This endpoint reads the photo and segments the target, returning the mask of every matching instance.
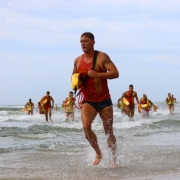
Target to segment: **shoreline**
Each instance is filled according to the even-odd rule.
[[[176,171],[174,172],[169,172],[150,174],[139,176],[123,177],[110,177],[111,180],[143,180],[179,180],[180,178],[180,171]],[[47,180],[45,179],[52,180],[50,179],[55,180],[53,179],[60,180],[65,179],[65,177],[54,176],[40,177],[36,177],[38,178],[31,176],[33,177],[27,176],[29,177],[23,177],[21,178],[17,176],[18,177],[6,177],[0,178],[0,180],[28,180]],[[87,179],[83,177],[82,178],[76,177],[72,179],[75,180],[89,180],[89,177],[87,177]],[[97,180],[103,180],[107,178],[102,177],[98,177],[98,175],[97,173],[97,177],[92,177],[95,178]],[[24,176],[26,176],[25,174]]]

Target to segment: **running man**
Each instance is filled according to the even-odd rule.
[[[171,112],[169,113],[173,113],[174,111],[174,99],[171,95],[171,93],[168,93],[168,96],[165,101],[167,103],[169,111]]]
[[[25,105],[26,110],[27,108],[28,114],[29,115],[33,115],[34,105],[34,104],[31,100],[30,98],[29,100]]]
[[[54,99],[53,99],[51,95],[50,97],[50,92],[48,91],[47,90],[46,96],[43,97],[40,101],[40,102],[43,106],[44,108],[45,120],[48,121],[48,115],[49,113],[49,117],[50,121],[52,121],[51,116],[51,110],[54,106]],[[51,102],[52,100],[52,104],[51,106]]]
[[[73,93],[71,90],[69,93],[69,97],[65,99],[64,103],[63,104],[63,109],[66,114],[66,122],[69,118],[70,115],[72,121],[74,121],[74,109],[77,108],[79,109],[77,105],[76,107],[75,101],[77,100],[73,97]]]
[[[82,86],[81,89],[84,98],[83,101],[83,105],[81,111],[81,115],[83,127],[86,139],[87,139],[95,151],[96,155],[92,165],[98,165],[102,158],[102,154],[98,144],[96,136],[92,129],[91,125],[97,114],[99,114],[102,120],[105,133],[107,139],[108,147],[111,149],[112,159],[111,165],[117,165],[116,150],[116,139],[113,133],[113,110],[112,103],[108,88],[107,79],[113,79],[119,77],[119,73],[116,67],[108,55],[103,52],[98,52],[94,69],[92,71],[93,62],[93,58],[95,53],[94,46],[95,42],[93,33],[86,32],[81,35],[80,39],[81,47],[84,53],[76,58],[74,62],[74,66],[73,73],[80,73],[83,81],[87,74],[89,78],[86,81]]]
[[[122,98],[122,99],[124,98],[129,102],[129,106],[128,104],[124,109],[124,113],[125,111],[126,113],[130,118],[134,116],[134,112],[135,108],[134,99],[135,98],[137,103],[139,104],[139,100],[136,92],[134,91],[133,90],[133,85],[129,85],[129,90],[123,93]]]

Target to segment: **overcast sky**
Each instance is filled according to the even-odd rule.
[[[25,104],[30,97],[35,104],[45,95],[47,90],[51,92],[56,104],[60,103],[67,97],[68,93],[71,89],[71,75],[73,67],[74,59],[82,53],[80,45],[80,35],[87,30],[93,33],[95,37],[95,49],[106,52],[117,67],[121,76],[117,79],[108,81],[111,95],[113,102],[116,102],[123,92],[128,89],[129,84],[134,84],[134,90],[138,93],[139,99],[144,92],[153,102],[160,101],[164,101],[169,91],[179,100],[180,98],[180,87],[179,83],[180,73],[180,0],[93,0],[89,1],[77,0],[0,0],[0,96],[0,105],[6,105]]]

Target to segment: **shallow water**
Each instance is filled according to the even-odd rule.
[[[60,179],[117,179],[125,177],[134,177],[169,172],[173,172],[180,171],[180,108],[179,104],[176,105],[174,114],[170,114],[164,103],[156,103],[159,108],[157,112],[150,112],[150,118],[144,118],[136,112],[132,121],[127,116],[123,116],[118,109],[114,105],[114,133],[117,139],[117,155],[121,165],[115,168],[108,168],[110,156],[107,146],[102,124],[101,119],[97,116],[93,123],[93,129],[97,135],[99,144],[102,150],[103,158],[99,165],[95,167],[91,165],[95,155],[94,151],[84,137],[80,116],[80,112],[75,111],[75,122],[64,122],[65,116],[64,111],[53,111],[53,122],[45,122],[44,115],[39,115],[37,110],[35,111],[33,117],[21,112],[22,106],[0,106],[0,178],[19,178]]]

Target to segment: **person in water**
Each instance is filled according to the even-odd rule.
[[[172,95],[173,101],[173,103],[177,103],[176,98],[175,99],[174,95]]]
[[[56,104],[54,108],[55,111],[59,110],[59,108]]]
[[[42,97],[42,99],[40,101],[41,104],[43,105],[45,117],[45,120],[48,121],[48,114],[49,116],[49,120],[52,121],[51,116],[51,114],[52,116],[51,111],[54,106],[54,100],[52,96],[50,96],[50,92],[48,90],[46,93],[46,96]],[[52,106],[51,104],[52,101]]]
[[[165,101],[167,103],[169,111],[171,112],[169,113],[173,113],[174,111],[174,99],[171,95],[171,93],[168,93],[168,96]]]
[[[147,97],[147,95],[143,94],[143,96],[140,100],[139,109],[138,110],[142,115],[143,116],[149,116],[149,112],[151,109],[153,105],[154,107],[154,105],[151,100],[150,101]]]
[[[126,114],[125,107],[125,105],[122,99],[122,98],[121,96],[118,100],[117,107],[121,109],[121,113],[124,114]]]
[[[96,135],[93,131],[91,125],[97,114],[99,114],[102,120],[105,133],[107,137],[108,148],[109,147],[111,151],[112,159],[111,165],[117,165],[116,150],[116,139],[113,133],[113,110],[112,103],[107,83],[107,79],[113,79],[119,77],[119,73],[116,67],[107,54],[103,52],[98,52],[94,69],[92,69],[93,65],[94,54],[97,52],[94,49],[95,40],[93,34],[89,32],[86,32],[81,35],[80,39],[81,47],[84,53],[76,58],[74,62],[74,66],[73,73],[80,73],[82,80],[84,80],[85,76],[89,78],[81,86],[81,91],[83,95],[83,105],[81,111],[81,115],[83,127],[86,139],[87,139],[95,151],[96,155],[92,165],[98,165],[102,158],[102,154],[98,144]]]
[[[66,114],[66,120],[70,119],[69,118],[70,115],[71,120],[74,121],[74,109],[77,108],[79,109],[77,105],[76,107],[75,101],[77,100],[73,97],[73,93],[71,90],[69,93],[69,97],[66,98],[63,104],[63,109]]]
[[[44,114],[44,107],[40,104],[42,103],[38,102],[39,114]]]
[[[28,115],[33,115],[34,105],[34,104],[31,100],[30,98],[29,100],[25,105],[26,110],[27,108]]]
[[[129,85],[129,90],[123,93],[122,98],[121,96],[122,100],[124,98],[128,101],[128,105],[125,104],[124,112],[130,117],[130,118],[134,116],[134,112],[135,108],[134,99],[135,98],[137,103],[139,104],[139,100],[136,92],[134,91],[133,90],[133,85]]]

